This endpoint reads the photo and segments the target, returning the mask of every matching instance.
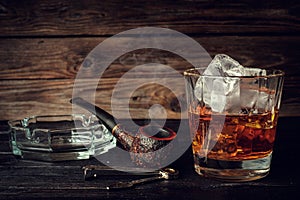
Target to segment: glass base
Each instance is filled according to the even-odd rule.
[[[43,152],[27,151],[22,151],[22,154],[19,156],[23,159],[28,160],[50,161],[52,162],[59,161],[65,161],[74,160],[89,159],[90,157],[90,152],[88,151],[72,152],[68,152],[50,153]]]
[[[212,159],[202,158],[195,158],[195,170],[199,175],[216,179],[224,181],[233,182],[242,182],[251,181],[263,178],[263,177],[267,176],[270,170],[271,154],[266,157],[253,160],[235,161],[216,160]]]
[[[17,155],[16,153],[15,155],[19,156],[23,159],[30,160],[51,161],[52,162],[59,161],[80,160],[85,159],[89,159],[98,155],[103,154],[107,152],[116,146],[116,142],[114,138],[113,140],[110,141],[100,145],[94,145],[98,148],[90,149],[85,149],[62,152],[55,152],[37,151],[19,150]]]

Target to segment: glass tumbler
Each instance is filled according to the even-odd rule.
[[[222,180],[238,182],[254,180],[264,177],[269,173],[273,148],[275,139],[277,123],[283,85],[284,73],[279,70],[264,70],[264,75],[230,76],[226,77],[209,75],[203,75],[204,69],[193,68],[184,72],[188,109],[189,123],[192,140],[192,146],[195,170],[198,174],[207,177],[211,177]]]

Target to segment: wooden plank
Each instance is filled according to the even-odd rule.
[[[242,197],[251,197],[246,199],[253,199],[253,196],[261,198],[258,199],[285,199],[294,197],[298,192],[299,177],[297,175],[298,170],[297,165],[286,165],[286,161],[294,161],[297,157],[297,145],[299,137],[297,123],[300,118],[280,118],[277,133],[278,145],[275,145],[270,174],[266,177],[258,181],[245,182],[241,183],[233,183],[218,181],[212,179],[202,178],[196,174],[193,165],[193,160],[192,151],[190,148],[178,159],[169,166],[180,171],[179,179],[167,181],[155,181],[150,183],[139,185],[132,189],[124,190],[100,190],[99,187],[119,181],[139,179],[134,175],[119,177],[120,172],[115,171],[109,172],[110,176],[106,175],[102,176],[91,181],[84,181],[81,167],[87,165],[104,165],[95,159],[75,161],[57,162],[36,162],[16,159],[10,155],[0,155],[0,167],[0,199],[39,199],[43,198],[47,199],[51,198],[62,199],[68,198],[101,199],[116,199],[122,197],[122,199],[162,199],[196,199],[200,196],[216,199],[238,199]],[[173,121],[175,126],[179,123],[179,121]],[[174,126],[168,126],[173,129]]]
[[[299,33],[300,28],[299,23],[299,1],[257,1],[245,0],[236,2],[236,1],[197,0],[175,1],[159,1],[154,3],[146,0],[138,1],[130,0],[125,2],[118,0],[109,1],[85,0],[75,1],[69,0],[65,1],[47,0],[22,2],[15,0],[6,1],[0,0],[0,35],[5,37],[18,36],[22,37],[26,36],[85,35],[112,35],[128,29],[145,26],[156,26],[174,29],[184,33],[195,34],[266,34],[270,33],[281,34],[292,34]]]
[[[19,39],[0,39],[0,67],[1,71],[0,76],[0,80],[9,79],[72,79],[75,78],[81,64],[90,51],[106,38],[57,38]],[[296,36],[276,37],[250,37],[228,36],[220,37],[195,37],[193,38],[203,46],[211,56],[220,53],[224,53],[230,55],[246,66],[251,66],[274,67],[282,69],[286,72],[287,78],[293,80],[295,76],[299,76],[298,64],[298,56],[300,53],[300,38]],[[176,55],[169,52],[150,49],[147,50],[143,49],[128,53],[119,57],[106,71],[102,76],[106,78],[118,78],[137,65],[145,64],[150,62],[168,65],[180,72],[190,67],[183,59]],[[86,74],[87,78],[93,77],[94,73],[92,71]]]
[[[73,87],[73,79],[62,79],[60,80],[22,80],[0,81],[0,120],[6,120],[19,119],[34,115],[72,114],[72,108],[69,101],[72,97]],[[145,119],[149,118],[149,109],[158,109],[154,116],[156,118],[181,119],[181,111],[186,112],[186,107],[180,107],[179,102],[185,105],[184,89],[181,84],[184,82],[174,79],[168,79],[169,83],[175,87],[178,85],[177,90],[170,94],[170,89],[154,84],[142,85],[134,90],[132,90],[132,86],[136,86],[139,79],[128,79],[123,86],[124,91],[118,93],[118,102],[113,106],[114,111],[118,113],[118,118],[126,118]],[[115,85],[119,79],[117,78],[103,78],[100,82],[95,93],[91,89],[93,85],[90,80],[82,80],[78,86],[81,96],[89,98],[90,94],[95,94],[96,104],[111,113],[111,99],[112,95],[115,90]],[[300,95],[298,87],[300,83],[295,84],[285,85],[280,116],[299,116],[300,110],[299,100]],[[166,111],[160,109],[152,106],[159,103]],[[130,117],[124,112],[129,108]],[[83,113],[80,109],[78,112]]]
[[[22,80],[0,81],[0,111],[2,114],[0,118],[4,120],[19,119],[29,116],[36,115],[72,114],[72,108],[69,101],[72,97],[73,87],[73,80],[69,79],[63,80]],[[167,88],[160,87],[157,85],[151,85],[145,88],[141,88],[135,91],[131,91],[131,86],[137,83],[136,79],[128,79],[122,87],[125,90],[117,95],[118,99],[116,106],[114,109],[116,112],[120,112],[129,107],[133,118],[148,118],[148,109],[154,104],[163,104],[161,105],[167,108],[168,118],[176,118],[180,117],[180,110],[178,110],[178,103],[174,95],[170,94]],[[101,106],[105,110],[111,111],[111,97],[114,90],[114,86],[119,79],[113,78],[115,79],[102,79],[99,83],[95,96],[97,105]],[[91,90],[93,83],[89,80],[82,80],[78,86],[78,91],[81,91],[80,96],[89,98],[89,96],[94,94]],[[174,79],[168,80],[174,85],[178,85],[178,81]],[[119,118],[126,118],[126,116],[119,114]],[[157,115],[157,119],[162,116]],[[178,90],[182,88],[178,86]],[[180,93],[184,92],[182,89]],[[129,94],[133,92],[131,96]]]

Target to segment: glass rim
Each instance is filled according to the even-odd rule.
[[[37,128],[33,129],[36,131],[53,132],[61,131],[76,130],[89,130],[98,128],[101,124],[102,125],[101,123],[91,124],[94,122],[98,121],[97,117],[94,115],[90,115],[86,116],[85,114],[66,114],[64,115],[35,115],[23,118],[24,119],[16,119],[10,120],[7,122],[10,128],[11,129],[20,130],[24,131],[29,130],[28,126],[19,126],[17,125],[22,125],[24,122],[25,121],[35,120],[43,118],[57,118],[68,117],[72,117],[72,120],[76,118],[77,117],[81,117],[86,121],[88,122],[88,126],[84,127],[84,126],[79,128],[75,127],[69,128],[60,128],[62,127],[54,128]],[[38,121],[34,122],[36,123],[40,122]],[[54,122],[58,122],[59,120],[58,121],[54,121]]]
[[[212,75],[201,75],[200,72],[204,70],[206,68],[191,68],[186,70],[183,73],[184,76],[206,77],[217,78],[223,78],[227,77],[232,78],[267,78],[278,77],[282,77],[286,74],[281,70],[277,69],[260,69],[265,70],[268,72],[274,72],[273,74],[263,75],[244,76],[230,76]],[[199,73],[195,73],[196,72],[197,72]]]

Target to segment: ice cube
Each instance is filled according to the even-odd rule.
[[[239,63],[228,56],[224,54],[217,54],[211,62],[203,73],[203,75],[219,76],[223,77],[232,76],[241,76],[243,73],[244,68]],[[210,95],[207,91],[212,91],[213,87],[213,77],[201,77],[197,80],[194,92],[195,96],[201,101],[202,99],[205,103],[210,105]],[[230,82],[230,79],[228,79],[224,82],[226,83]],[[224,87],[230,88],[232,87],[225,86]],[[230,91],[225,92],[229,94]]]
[[[243,108],[250,109],[254,109],[256,105],[258,96],[259,95],[258,90],[254,89],[241,89],[241,98],[240,96],[241,106]]]
[[[265,69],[255,68],[244,68],[244,71],[243,76],[266,76],[266,71]]]
[[[214,79],[213,83],[213,87],[211,89],[211,95],[210,104],[209,104],[214,112],[223,112],[227,110],[228,111],[232,112],[239,111],[240,109],[240,94],[239,79],[235,78],[231,78],[226,77],[222,78],[218,78]]]
[[[260,91],[258,95],[257,102],[257,106],[256,106],[259,110],[260,111],[264,112],[265,111],[270,111],[272,110],[272,106],[276,104],[274,104],[275,94],[271,94],[268,92]]]
[[[203,74],[206,75],[213,75],[226,77],[227,76],[240,76],[244,74],[244,67],[238,63],[238,62],[231,58],[227,55],[223,54],[217,54],[208,66]]]
[[[197,81],[195,86],[194,93],[198,100],[204,102],[206,106],[211,107],[214,112],[222,112],[226,111],[233,112],[239,112],[242,107],[252,108],[257,103],[257,99],[260,94],[259,94],[257,90],[250,90],[244,91],[240,89],[240,76],[255,76],[266,75],[266,71],[261,69],[255,68],[245,68],[241,65],[235,60],[224,54],[217,54],[214,58],[202,74],[207,76],[201,76]],[[241,100],[239,96],[244,96]],[[263,98],[262,96],[262,101],[265,102]]]
[[[266,70],[254,68],[245,68],[245,76],[249,77],[247,78],[243,78],[241,81],[241,106],[249,111],[254,112],[258,112],[268,110],[271,102],[269,100],[271,96],[267,93],[270,93],[268,89],[267,90],[269,82],[263,77],[256,77],[259,76],[265,76],[266,74]]]
[[[223,112],[224,108],[225,110],[226,102],[226,94],[225,96],[226,89],[226,85],[222,83],[223,82],[218,79],[217,79],[213,81],[213,86],[211,92],[211,96],[210,103],[211,109],[215,112]]]
[[[241,89],[241,98],[240,96],[241,103],[241,107],[244,108],[249,109],[247,110],[255,113],[256,112],[260,112],[271,111],[274,104],[274,100],[275,96],[265,91],[260,91],[260,90],[257,86],[257,89],[244,89],[246,88]]]

